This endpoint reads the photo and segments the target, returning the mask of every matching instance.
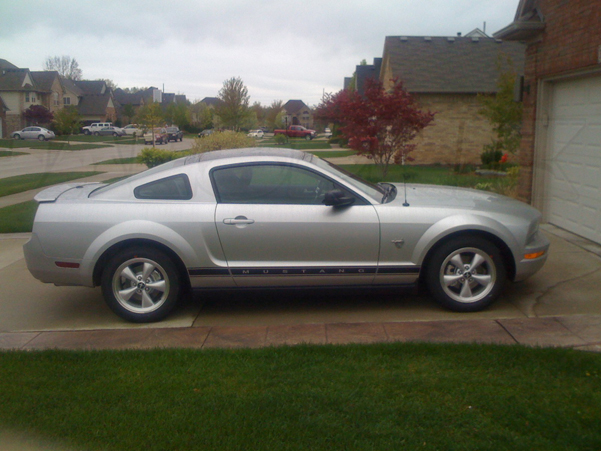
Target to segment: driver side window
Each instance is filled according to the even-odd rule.
[[[342,189],[339,185],[319,174],[301,167],[282,164],[256,164],[252,165],[242,165],[219,168],[212,171],[212,180],[218,202],[223,203],[264,204],[291,204],[322,205],[325,193],[334,189]]]

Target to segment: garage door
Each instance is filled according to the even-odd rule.
[[[553,88],[551,103],[547,144],[545,212],[546,219],[553,224],[601,244],[601,76],[557,83]]]

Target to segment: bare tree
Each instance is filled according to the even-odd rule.
[[[49,57],[46,59],[44,67],[46,71],[56,71],[62,76],[68,79],[76,81],[82,79],[82,71],[79,67],[78,62],[73,58],[67,55],[60,56]]]

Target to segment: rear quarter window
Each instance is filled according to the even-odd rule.
[[[184,174],[179,174],[140,185],[134,189],[134,196],[138,199],[169,200],[188,200],[192,198],[192,191],[188,177]]]

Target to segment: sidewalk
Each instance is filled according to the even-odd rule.
[[[334,344],[392,342],[477,343],[489,343],[509,345],[515,344],[546,347],[564,347],[601,353],[601,316],[564,316],[541,318],[520,318],[489,320],[361,323],[307,324],[274,326],[200,327],[138,329],[0,333],[0,349],[31,350],[53,349],[74,350],[178,348],[206,349],[211,348],[256,348],[269,346],[294,345],[302,343],[319,344]]]

